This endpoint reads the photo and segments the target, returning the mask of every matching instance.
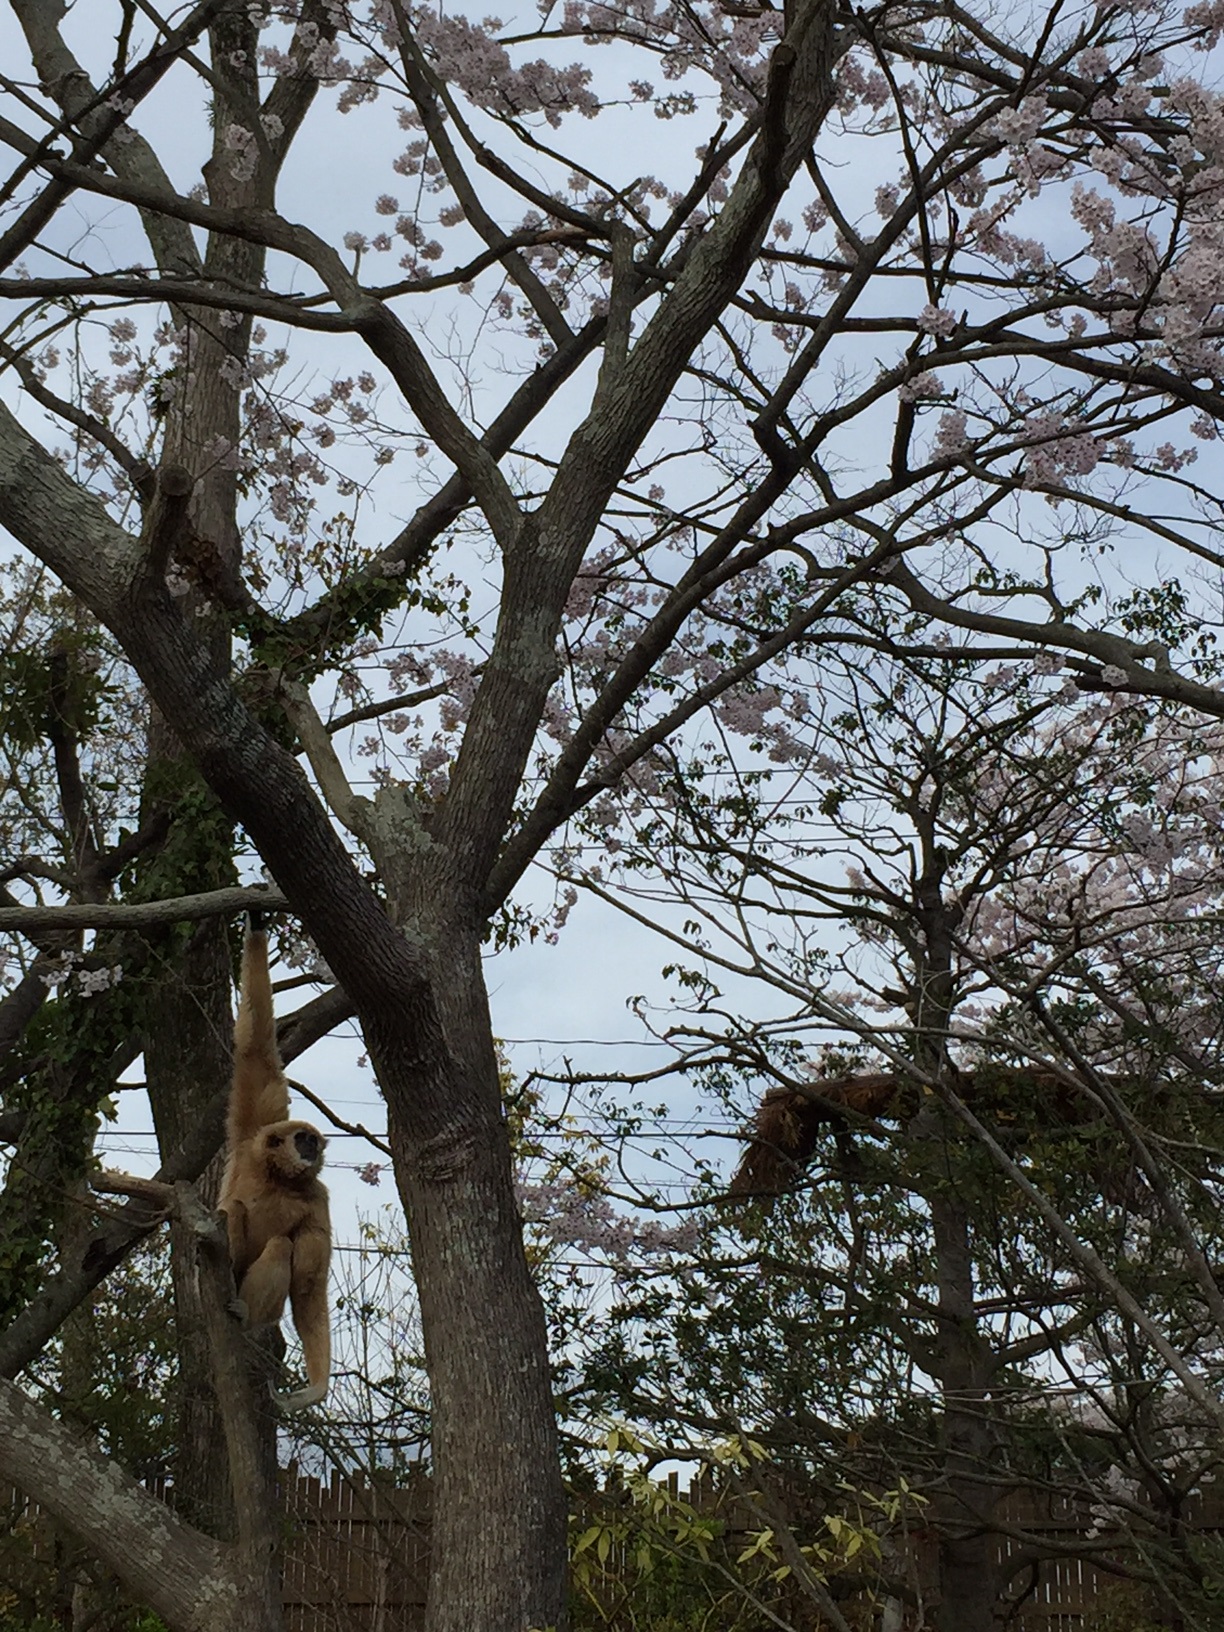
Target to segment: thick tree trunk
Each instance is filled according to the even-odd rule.
[[[226,923],[211,920],[151,934],[158,978],[151,980],[143,1016],[146,1081],[161,1158],[164,1163],[203,1120],[216,1095],[229,1086],[232,1048],[232,971]],[[171,1269],[178,1357],[176,1409],[175,1503],[182,1515],[218,1539],[232,1539],[234,1522],[225,1445],[200,1301],[195,1238],[177,1218],[171,1225]],[[211,820],[198,817],[198,801],[210,802],[196,772],[155,710],[150,730],[143,819],[162,809],[172,815],[167,840],[140,871],[141,893],[153,897],[214,889],[233,882],[232,828],[216,810]],[[220,1156],[197,1181],[204,1201],[214,1203],[220,1186]],[[191,819],[173,815],[187,791],[193,795]],[[218,662],[226,662],[228,653],[218,649]]]
[[[428,937],[444,948],[445,966],[437,982],[445,1047],[443,1068],[423,1071],[407,1014],[365,1029],[388,1105],[390,1137],[411,1235],[431,1389],[432,1447],[436,1490],[428,1632],[519,1632],[565,1626],[566,1497],[560,1478],[543,1309],[525,1257],[477,937],[470,931]]]
[[[938,1327],[936,1341],[938,1377],[944,1404],[940,1426],[941,1475],[935,1508],[940,1524],[940,1595],[935,1624],[939,1632],[990,1632],[996,1624],[999,1584],[992,1519],[999,1492],[994,1475],[999,1447],[988,1396],[990,1350],[976,1329],[972,1248],[967,1211],[947,1194],[935,1194],[930,1200],[937,1264]]]
[[[993,1512],[1000,1494],[994,1466],[999,1444],[988,1390],[993,1370],[991,1349],[977,1323],[973,1232],[968,1211],[955,1192],[964,1159],[961,1131],[934,1097],[927,1093],[910,1127],[925,1173],[924,1194],[930,1209],[934,1250],[937,1312],[931,1369],[939,1385],[943,1406],[939,1422],[940,1468],[935,1480],[931,1513],[939,1532],[939,1594],[935,1622],[938,1632],[992,1632],[1001,1583],[994,1556]],[[946,859],[924,811],[918,820],[924,867],[915,884],[914,910],[920,934],[912,991],[916,1064],[933,1077],[956,1075],[947,1047],[949,1020],[955,1000],[955,935],[961,909],[942,895]]]
[[[145,1046],[146,1080],[163,1163],[202,1119],[215,1093],[228,1082],[230,1072],[231,976],[224,925],[209,923],[176,949],[175,965],[156,986],[157,1015],[150,1013]],[[175,1507],[184,1517],[218,1539],[232,1539],[234,1529],[226,1450],[209,1357],[206,1329],[199,1301],[196,1243],[192,1232],[176,1219],[171,1224],[171,1267],[178,1362],[176,1402]],[[214,1204],[219,1184],[219,1158],[198,1181],[203,1198]]]

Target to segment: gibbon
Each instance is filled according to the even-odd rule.
[[[226,1216],[230,1250],[238,1291],[238,1314],[252,1325],[279,1323],[288,1297],[295,1327],[302,1342],[309,1387],[276,1398],[283,1410],[297,1410],[325,1399],[330,1374],[330,1338],[327,1290],[331,1240],[327,1189],[318,1179],[326,1140],[312,1124],[289,1119],[288,1087],[277,1049],[266,936],[260,914],[249,914],[244,946],[239,1008],[234,1033],[234,1065],[227,1124],[228,1154],[218,1207]]]

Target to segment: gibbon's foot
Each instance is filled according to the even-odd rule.
[[[328,1384],[324,1383],[305,1387],[288,1393],[281,1393],[269,1384],[271,1396],[282,1413],[289,1414],[313,1405],[319,1404],[325,1399],[328,1389]]]
[[[239,1296],[235,1296],[226,1303],[227,1312],[231,1315],[245,1328],[249,1322],[249,1311],[246,1303]]]

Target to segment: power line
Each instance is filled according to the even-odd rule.
[[[710,1123],[693,1119],[661,1119],[649,1121],[648,1126],[623,1135],[625,1139],[646,1140],[656,1137],[682,1136],[687,1134],[738,1133],[743,1131],[742,1124]],[[574,1130],[542,1129],[529,1135],[533,1139],[568,1141],[573,1136],[605,1136],[611,1131],[606,1123],[591,1122],[577,1126]],[[158,1137],[155,1130],[99,1130],[98,1138],[107,1140],[128,1139],[154,1140]],[[364,1134],[343,1130],[326,1132],[327,1141],[346,1139],[378,1139],[385,1142],[389,1136],[386,1131]]]

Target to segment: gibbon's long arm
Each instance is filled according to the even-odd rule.
[[[239,1008],[234,1032],[234,1071],[228,1118],[228,1137],[231,1150],[258,1133],[262,1127],[289,1118],[289,1094],[276,1043],[267,936],[262,926],[262,914],[248,914],[244,946]]]

